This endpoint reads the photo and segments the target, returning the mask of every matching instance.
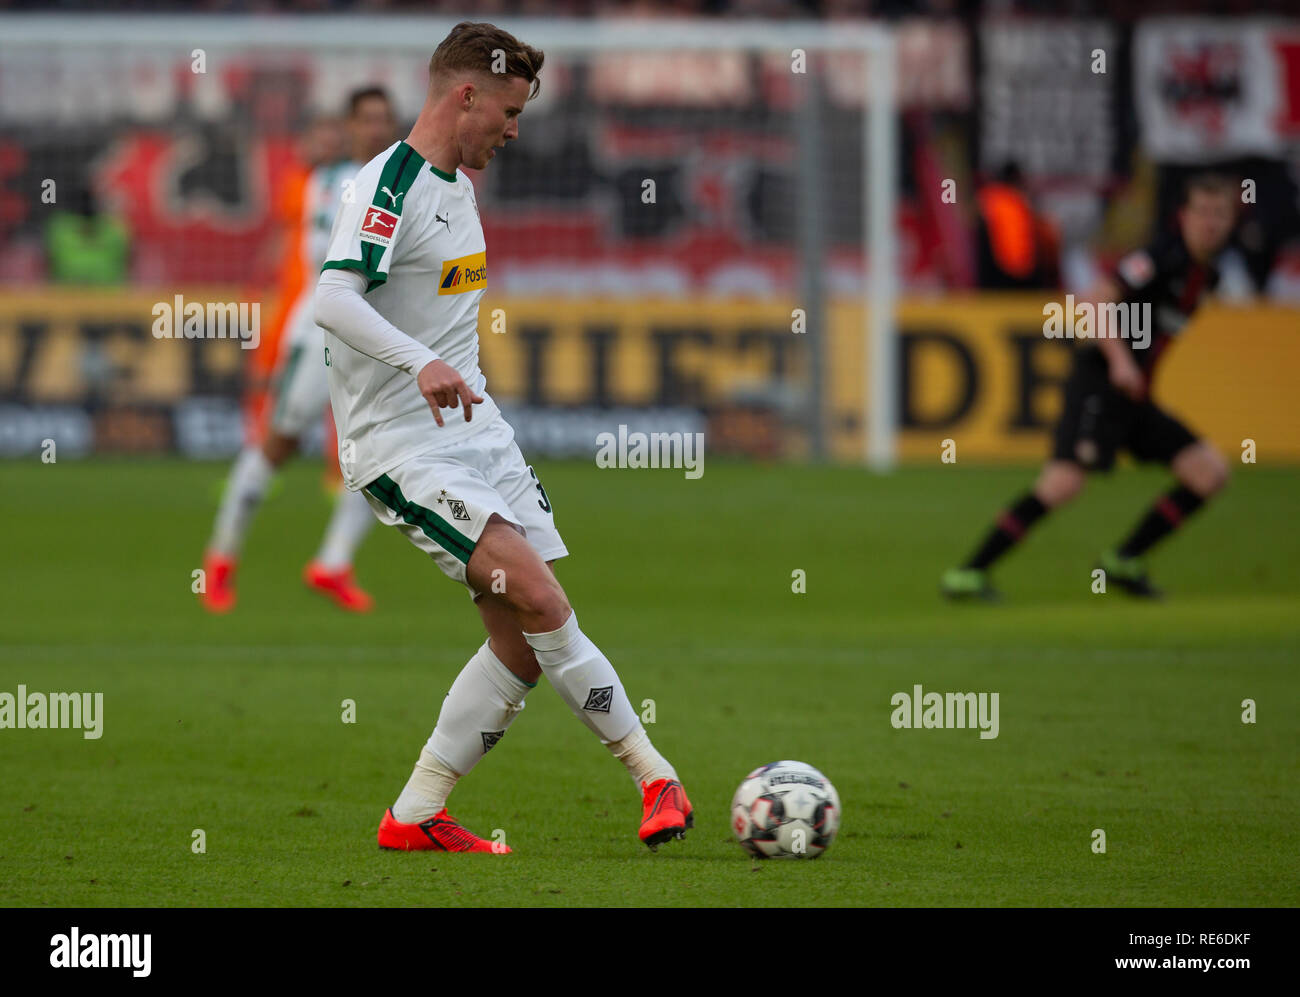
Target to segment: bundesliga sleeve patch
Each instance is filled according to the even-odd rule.
[[[384,208],[372,205],[368,207],[360,230],[359,237],[361,241],[375,244],[387,248],[391,243],[393,235],[399,219],[397,214]]]

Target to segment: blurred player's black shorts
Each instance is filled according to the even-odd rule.
[[[1054,431],[1052,457],[1072,461],[1091,471],[1108,471],[1113,467],[1117,452],[1124,448],[1140,461],[1168,464],[1177,453],[1199,439],[1186,426],[1150,401],[1135,402],[1114,388],[1109,382],[1107,362],[1098,349],[1090,347],[1076,350],[1071,372],[1064,388],[1065,395],[1062,415]]]

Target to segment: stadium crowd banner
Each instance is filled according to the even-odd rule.
[[[794,213],[805,170],[798,131],[809,78],[824,81],[826,285],[852,294],[863,262],[863,108],[870,63],[856,45],[819,54],[785,43],[747,48],[724,39],[718,51],[611,50],[598,28],[548,56],[545,80],[512,153],[472,176],[493,258],[494,287],[515,296],[542,293],[723,294],[798,288],[800,262]],[[224,38],[203,49],[221,72],[194,72],[190,26],[182,16],[149,18],[148,40],[102,53],[52,27],[48,44],[0,40],[0,278],[16,284],[45,279],[42,232],[52,213],[87,192],[130,230],[131,281],[161,285],[268,280],[282,223],[283,196],[301,164],[303,133],[316,113],[337,113],[355,87],[377,85],[391,92],[399,121],[409,123],[418,114],[426,87],[429,51],[393,45],[360,16],[316,22],[298,44],[248,46],[229,28],[240,24],[257,34],[258,19],[223,16]],[[908,17],[896,23],[896,94],[903,110],[963,113],[972,100],[968,31],[960,21]],[[899,209],[898,255],[904,278],[931,286],[941,278],[941,261],[923,218],[905,198]],[[46,201],[10,192],[41,188],[46,177],[59,179]],[[319,40],[352,24],[358,31]]]
[[[1106,65],[1103,59],[1117,57],[1119,36],[1114,25],[1102,20],[1065,21],[1058,18],[1005,18],[993,16],[981,21],[978,34],[978,160],[982,168],[991,171],[1013,161],[1028,174],[1052,178],[1056,183],[1094,184],[1105,181],[1117,167],[1118,136],[1117,85],[1120,67]]]
[[[1171,18],[1146,20],[1137,25],[1134,41],[1134,87],[1144,146],[1153,159],[1173,163],[1199,163],[1218,158],[1258,155],[1277,158],[1300,137],[1300,21],[1279,21],[1256,18],[1226,19]]]
[[[481,360],[493,394],[518,423],[521,442],[540,455],[592,455],[596,434],[620,423],[670,431],[707,431],[710,452],[796,457],[807,451],[807,342],[792,302],[695,299],[668,301],[488,297],[481,307]],[[44,439],[55,439],[61,456],[93,452],[175,450],[194,457],[227,455],[245,439],[240,397],[250,352],[236,335],[189,339],[160,335],[156,310],[179,297],[145,290],[78,290],[43,288],[11,293],[0,300],[0,455],[38,454]],[[1043,335],[1045,297],[1025,293],[904,301],[899,313],[900,456],[910,461],[938,461],[947,439],[954,441],[958,461],[1039,460],[1045,455],[1073,342]],[[1231,455],[1253,439],[1260,462],[1300,461],[1300,422],[1295,419],[1288,373],[1300,366],[1300,314],[1292,308],[1212,306],[1203,309],[1161,361],[1156,398]],[[847,462],[863,459],[866,345],[860,304],[841,302],[828,308],[825,418],[832,455]],[[186,302],[225,302],[233,288],[193,287],[178,295]]]

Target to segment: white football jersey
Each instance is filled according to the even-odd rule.
[[[301,247],[304,263],[308,273],[318,273],[327,256],[334,222],[345,195],[351,196],[354,191],[350,183],[361,168],[361,163],[351,160],[344,160],[335,163],[318,166],[311,173],[306,184],[303,201],[303,235]]]
[[[334,223],[324,268],[357,270],[367,278],[366,301],[392,325],[431,350],[460,373],[468,387],[486,400],[473,408],[473,422],[465,423],[462,407],[441,410],[445,425],[439,428],[412,375],[353,349],[326,329],[325,356],[345,485],[356,491],[413,455],[434,450],[454,449],[498,413],[478,364],[478,310],[487,280],[485,244],[472,183],[462,171],[450,177],[427,162],[402,140],[363,166],[355,177],[355,198],[342,204]]]

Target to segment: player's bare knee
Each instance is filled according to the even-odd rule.
[[[536,554],[512,524],[494,514],[490,519],[468,566],[470,579],[487,576],[484,582],[510,609],[522,629],[529,632],[549,632],[562,626],[571,609],[563,589],[553,572]]]
[[[561,586],[552,574],[548,571],[535,577],[530,574],[508,599],[522,623],[533,632],[548,632],[559,629],[570,615],[571,607]]]
[[[1207,446],[1198,450],[1193,459],[1189,461],[1183,480],[1184,484],[1202,497],[1208,497],[1222,490],[1228,482],[1230,471],[1226,460],[1215,450]]]
[[[1045,506],[1052,508],[1069,501],[1078,495],[1084,485],[1086,478],[1085,472],[1080,467],[1064,462],[1056,462],[1045,468],[1034,488],[1034,493]]]

